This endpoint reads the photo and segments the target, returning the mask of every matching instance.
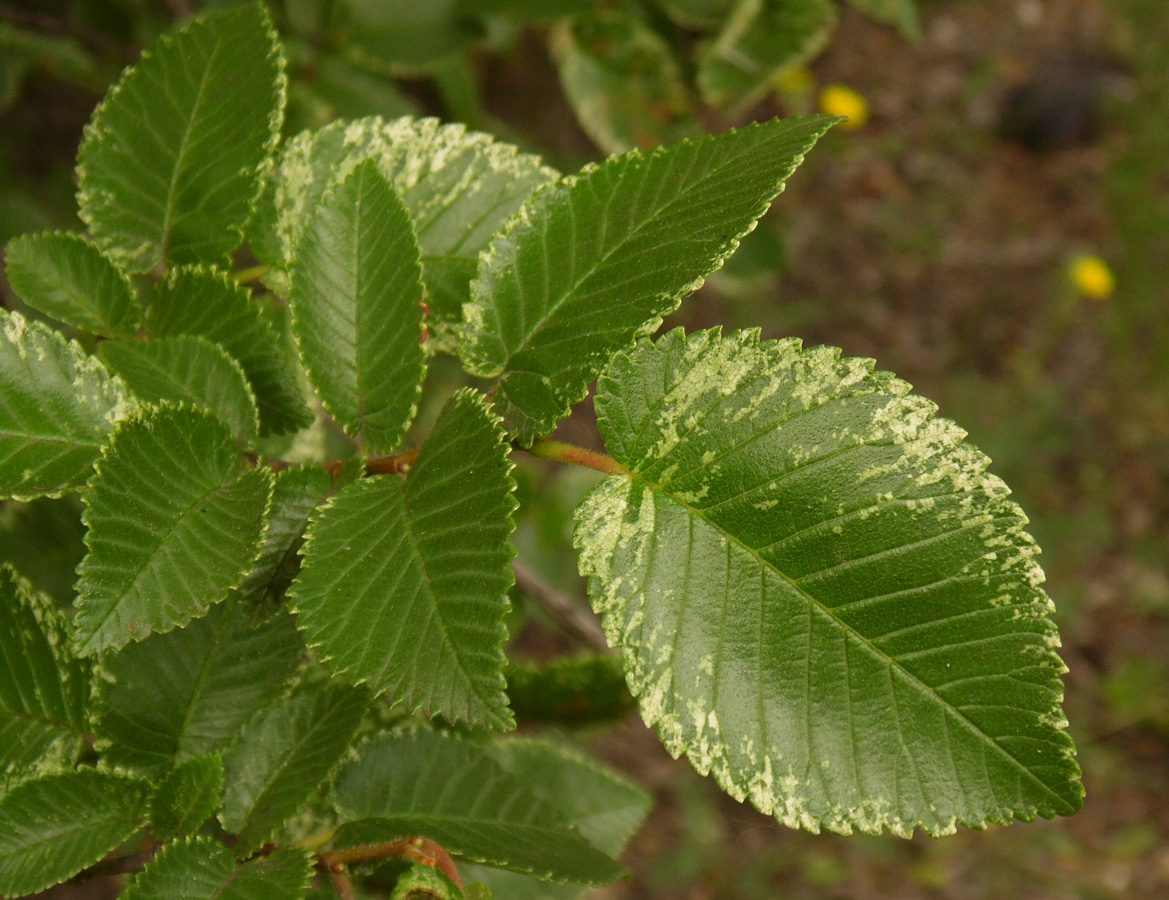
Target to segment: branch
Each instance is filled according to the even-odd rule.
[[[513,560],[512,567],[518,588],[537,603],[553,621],[569,634],[589,647],[604,652],[611,650],[597,617],[582,607],[579,603],[556,589],[518,560]]]

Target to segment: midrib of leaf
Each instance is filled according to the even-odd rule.
[[[354,249],[355,264],[353,266],[353,296],[359,304],[355,323],[356,330],[354,343],[356,374],[359,401],[358,418],[361,423],[361,431],[363,438],[366,430],[366,416],[367,394],[363,377],[362,352],[362,333],[364,329],[365,304],[361,302],[362,277],[364,224],[362,217],[364,205],[364,192],[366,177],[363,169],[361,176],[361,183],[357,191],[357,201],[354,218],[358,234]]]
[[[939,695],[936,690],[905,669],[897,660],[882,651],[863,635],[834,615],[833,610],[772,563],[764,559],[757,550],[744,543],[737,537],[706,517],[702,511],[679,499],[666,488],[650,480],[640,473],[630,472],[630,480],[639,480],[654,493],[665,496],[686,510],[691,517],[700,519],[730,542],[749,553],[764,568],[776,574],[790,585],[807,603],[810,610],[825,615],[850,637],[855,638],[866,650],[888,666],[891,672],[895,671],[912,687],[938,703],[966,729],[990,745],[1056,801],[1060,807],[1066,808],[1067,804],[1060,796],[996,740],[981,730],[958,709]],[[811,664],[811,642],[812,630],[809,626],[808,679],[805,695],[810,694]],[[943,534],[950,535],[975,525],[970,525]],[[899,708],[897,718],[899,735],[902,729]],[[976,527],[982,527],[987,523],[979,521]],[[673,652],[676,652],[677,632]],[[953,755],[951,751],[948,756],[953,762]],[[765,692],[760,691],[758,696],[763,697]],[[725,602],[722,609],[725,615],[726,606]],[[809,704],[807,710],[809,717],[811,713]],[[851,697],[849,711],[851,720]]]
[[[183,742],[190,723],[194,702],[208,679],[210,660],[215,657],[225,635],[231,629],[231,615],[222,616],[222,621],[202,661],[198,675],[193,685],[176,738],[175,747],[175,756],[177,757],[182,748]],[[171,735],[163,735],[169,738]]]
[[[47,717],[34,715],[23,711],[3,708],[0,712],[27,721],[39,723],[76,736],[91,742],[96,740],[96,736],[65,723]]]
[[[46,843],[57,843],[59,839],[66,839],[76,835],[84,835],[91,829],[94,823],[91,821],[71,822],[63,825],[59,828],[50,832],[38,831],[36,838],[32,844],[25,847]],[[139,816],[122,814],[101,819],[99,825],[106,825],[122,821],[139,821]]]
[[[172,231],[172,225],[178,178],[184,167],[186,154],[195,122],[199,117],[209,73],[212,68],[220,48],[220,41],[216,39],[207,63],[204,68],[194,106],[187,122],[172,172],[164,215],[161,255],[164,263],[168,260]]]

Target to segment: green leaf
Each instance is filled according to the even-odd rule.
[[[98,348],[98,355],[107,368],[122,379],[140,401],[151,404],[165,401],[184,402],[209,411],[226,424],[245,447],[253,447],[258,437],[258,415],[255,401],[241,365],[221,347],[201,336],[184,335],[168,338],[128,341],[103,341]]]
[[[606,153],[620,153],[636,148],[650,150],[665,140],[670,125],[687,114],[691,108],[680,68],[668,41],[628,13],[612,12],[580,17],[553,31],[551,42],[565,93],[587,135]]]
[[[155,287],[147,319],[147,328],[153,336],[200,335],[221,345],[241,364],[250,383],[258,405],[262,436],[298,430],[312,423],[312,416],[304,402],[292,370],[290,354],[282,345],[273,318],[264,306],[222,272],[202,267],[176,269]]]
[[[735,0],[654,0],[676,23],[689,28],[702,29],[715,28],[723,21],[734,6]]]
[[[265,857],[237,865],[236,856],[231,850],[209,837],[168,844],[135,878],[123,895],[124,900],[218,900],[297,900],[304,897],[313,873],[311,858],[306,851],[297,849],[278,850]]]
[[[20,314],[0,311],[0,497],[19,499],[59,495],[82,488],[92,471],[92,464],[116,423],[135,408],[123,385],[77,345],[42,323],[26,321]]]
[[[613,352],[631,346],[637,335],[649,333],[736,250],[739,240],[751,231],[809,148],[835,120],[820,116],[772,121],[646,154],[635,152],[616,157],[538,193],[496,238],[481,260],[471,303],[465,307],[467,331],[461,354],[468,372],[499,380],[494,399],[512,432],[524,446],[548,432],[585,393]]]
[[[398,194],[411,217],[419,245],[431,312],[428,348],[449,346],[466,300],[480,251],[486,248],[492,236],[537,188],[557,177],[557,172],[542,165],[539,159],[461,125],[441,125],[437,120],[404,118],[387,123],[375,116],[351,122],[337,122],[315,132],[305,132],[289,142],[269,183],[250,232],[252,248],[259,259],[274,268],[265,281],[287,296],[289,288],[287,272],[310,213],[329,189],[344,181],[364,159],[376,159],[382,174]]]
[[[623,868],[563,823],[560,814],[530,791],[521,780],[509,774],[484,750],[458,738],[429,730],[378,736],[338,776],[334,794],[338,812],[352,821],[338,830],[334,842],[338,846],[358,846],[417,835],[433,839],[451,853],[470,860],[536,875],[545,879],[595,885],[610,883],[625,874]]]
[[[417,864],[398,877],[389,900],[464,900],[464,894],[454,882],[436,868],[429,865]]]
[[[507,671],[507,692],[517,718],[524,723],[554,723],[576,725],[614,721],[628,714],[633,708],[633,700],[626,687],[624,674],[619,657],[611,653],[601,655],[557,658],[545,665],[512,664]]]
[[[153,832],[161,840],[168,841],[193,835],[205,821],[218,810],[224,785],[224,768],[221,754],[216,753],[191,758],[177,765],[159,785],[151,801],[150,816]]]
[[[331,107],[337,117],[352,118],[370,114],[391,118],[416,114],[419,104],[391,79],[367,71],[342,54],[327,54],[318,57],[315,64],[315,76],[311,84],[312,91]]]
[[[423,299],[419,253],[407,211],[372,159],[365,162],[324,198],[313,211],[303,233],[292,272],[291,302],[293,329],[305,368],[328,413],[370,453],[388,453],[397,447],[415,413],[425,373],[421,303]]]
[[[131,336],[138,331],[141,323],[142,309],[130,282],[98,248],[80,235],[66,232],[51,232],[19,236],[8,243],[5,252],[7,278],[15,293],[32,308],[84,331],[103,336]]]
[[[138,64],[128,69],[93,114],[78,152],[79,211],[98,243],[120,267],[131,272],[146,272],[163,265],[224,261],[240,243],[261,184],[261,174],[280,134],[285,88],[282,54],[268,13],[261,3],[253,3],[197,20],[161,38]]]
[[[87,661],[76,659],[69,648],[67,619],[45,598],[35,592],[7,565],[0,567],[0,779],[35,764],[55,750],[66,763],[75,757],[87,728],[86,706],[90,691],[91,671]]]
[[[367,691],[338,683],[311,690],[304,689],[259,713],[246,726],[226,758],[227,779],[221,820],[226,829],[239,835],[235,853],[242,856],[259,848],[282,824],[296,814],[329,777],[349,747],[369,699]]]
[[[337,483],[325,469],[310,466],[285,469],[277,474],[268,527],[259,557],[239,588],[239,593],[255,606],[272,608],[281,601],[300,568],[299,550],[311,515],[344,481]]]
[[[786,70],[806,62],[824,46],[836,22],[837,10],[831,0],[741,0],[724,24],[717,38],[707,49],[701,59],[696,81],[704,100],[710,105],[738,110],[747,108],[772,89],[775,78]]]
[[[1024,515],[957,425],[935,417],[935,406],[868,359],[843,359],[831,347],[802,351],[798,341],[759,342],[757,333],[683,335],[680,330],[616,358],[597,390],[597,417],[610,452],[631,474],[606,478],[579,509],[576,538],[595,610],[602,614],[610,643],[622,649],[629,686],[672,755],[683,754],[730,793],[795,828],[942,834],[966,826],[1075,813],[1084,796],[1063,712],[1059,639]]]
[[[96,862],[136,832],[143,823],[150,790],[149,783],[139,779],[85,768],[21,783],[0,798],[0,894],[14,898],[36,893],[63,881]]]
[[[301,572],[289,593],[300,626],[310,643],[336,672],[414,710],[496,729],[512,728],[503,675],[507,593],[513,579],[509,564],[514,552],[509,541],[515,505],[507,446],[496,418],[479,394],[464,388],[448,402],[405,482],[396,475],[377,476],[349,484],[315,515],[306,538]]]
[[[35,589],[50,596],[60,605],[67,606],[72,604],[74,596],[75,569],[85,554],[84,537],[85,529],[81,522],[82,504],[77,494],[57,499],[42,499],[27,503],[6,503],[0,511],[0,562],[7,562],[32,584]]]
[[[634,833],[640,828],[652,806],[652,797],[641,787],[627,780],[597,761],[566,745],[538,739],[515,739],[496,743],[488,752],[509,773],[521,781],[541,800],[559,811],[562,823],[576,827],[582,836],[600,850],[615,857],[619,856]],[[466,881],[479,881],[488,885],[497,896],[515,900],[569,900],[586,893],[587,885],[553,885],[523,874],[465,864],[460,871]]]
[[[849,0],[853,5],[875,19],[897,26],[907,38],[916,39],[921,35],[920,23],[915,0]]]
[[[413,0],[348,0],[347,7],[352,35],[352,47],[367,64],[380,66],[389,74],[413,74],[431,71],[452,57],[467,51],[472,43],[480,37],[483,29],[477,18],[460,13],[458,0],[429,0],[425,3],[418,3]]]
[[[97,467],[97,473],[85,498],[88,554],[79,568],[77,615],[75,621],[79,652],[88,655],[184,625],[227,597],[240,582],[259,552],[274,481],[269,469],[249,469],[226,426],[207,413],[182,407],[161,407],[138,415],[119,427]]]
[[[95,730],[112,744],[103,750],[104,761],[159,777],[174,764],[227,749],[244,723],[260,708],[280,694],[299,665],[303,646],[290,615],[281,612],[257,627],[251,627],[245,605],[234,598],[211,609],[209,614],[184,628],[132,644],[104,660],[106,680],[100,685]]]

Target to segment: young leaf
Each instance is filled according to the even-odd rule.
[[[143,311],[129,281],[100,250],[81,235],[64,232],[45,233],[22,235],[9,242],[5,252],[7,278],[15,293],[32,308],[84,331],[103,336],[131,336],[139,330]]]
[[[321,467],[307,466],[286,469],[277,473],[268,528],[259,557],[239,588],[239,593],[253,606],[273,608],[281,600],[299,570],[300,560],[298,553],[311,515],[331,494],[346,482],[340,478],[336,483],[332,476]]]
[[[137,831],[143,823],[151,786],[141,779],[85,768],[23,782],[0,798],[0,894],[14,898],[36,893],[63,881],[102,858]]]
[[[307,534],[301,572],[289,593],[306,640],[335,671],[413,709],[495,729],[512,728],[503,675],[507,592],[513,578],[510,568],[513,500],[507,445],[493,413],[477,393],[463,389],[448,402],[404,484],[397,475],[376,476],[350,484],[316,514]]]
[[[470,860],[535,875],[548,880],[595,885],[610,883],[623,875],[623,867],[583,839],[575,829],[564,824],[561,815],[501,767],[485,750],[455,737],[428,730],[409,733],[379,735],[339,774],[334,794],[338,812],[352,821],[338,830],[333,843],[342,847],[358,846],[418,835],[433,839],[450,852]]]
[[[522,781],[541,800],[558,810],[564,824],[576,827],[582,836],[600,850],[617,858],[629,840],[642,824],[652,806],[652,798],[644,789],[573,748],[549,741],[529,739],[517,739],[496,743],[488,751],[505,770]],[[464,864],[459,868],[464,880],[485,882],[498,896],[514,900],[572,900],[588,891],[585,885],[553,885],[520,873]]]
[[[9,566],[0,566],[0,779],[33,765],[55,749],[62,751],[61,758],[66,762],[75,755],[87,728],[86,706],[90,691],[91,668],[87,661],[75,659],[69,647],[67,620],[46,598],[37,594]]]
[[[329,414],[370,453],[388,453],[397,447],[415,413],[425,373],[422,303],[423,295],[418,249],[408,214],[373,160],[367,160],[319,203],[304,229],[292,270],[291,300],[293,331],[308,375]]]
[[[75,621],[79,652],[89,655],[183,625],[223,599],[239,584],[258,554],[272,492],[273,476],[268,468],[248,469],[226,426],[207,413],[182,407],[161,407],[139,415],[119,427],[98,466],[92,486],[85,496],[88,554],[79,568],[77,615]]]
[[[165,35],[139,63],[127,70],[92,116],[78,153],[78,201],[81,215],[100,246],[127,272],[146,272],[163,265],[222,262],[240,243],[260,185],[261,171],[278,140],[283,114],[285,83],[280,45],[265,7],[257,2],[193,21],[179,31]]]
[[[281,612],[255,628],[250,625],[244,604],[232,598],[186,627],[130,645],[103,660],[107,680],[99,686],[96,731],[110,742],[102,757],[109,764],[131,768],[158,777],[174,764],[227,749],[247,719],[281,692],[299,664],[303,646],[290,615]]]
[[[461,124],[441,125],[436,119],[401,119],[388,123],[374,117],[348,122],[336,122],[315,132],[301,134],[288,144],[265,192],[252,227],[251,246],[258,257],[274,269],[265,280],[284,295],[289,291],[287,273],[310,211],[315,209],[328,189],[345,180],[366,159],[376,159],[381,172],[400,197],[412,219],[419,246],[431,315],[429,347],[448,341],[466,300],[479,253],[503,224],[538,187],[557,177],[557,173],[541,164],[539,159],[479,132],[468,132]]]
[[[630,473],[604,480],[579,510],[576,540],[595,609],[604,615],[608,640],[622,649],[630,688],[671,754],[685,754],[703,775],[711,771],[722,788],[795,828],[944,834],[957,826],[1075,813],[1084,795],[1063,715],[1059,641],[1024,515],[958,427],[935,416],[935,406],[869,360],[843,359],[830,347],[803,351],[798,341],[760,342],[756,333],[683,335],[680,330],[617,357],[599,384],[596,408],[607,446]]]
[[[430,865],[416,864],[397,878],[389,900],[465,900],[465,895],[453,881],[436,868]]]
[[[208,267],[178,268],[155,287],[147,319],[147,328],[153,336],[200,335],[223,346],[241,365],[251,384],[259,410],[261,434],[266,435],[298,430],[310,424],[312,420],[291,369],[291,361],[265,308],[225,274]]]
[[[241,857],[259,848],[283,823],[296,814],[328,778],[349,747],[368,701],[367,691],[335,683],[315,689],[304,689],[261,712],[247,724],[226,758],[227,777],[221,821],[226,829],[239,835],[235,851]]]
[[[836,22],[837,12],[832,0],[749,0],[738,4],[725,22],[717,38],[702,56],[696,81],[705,101],[712,106],[745,109],[770,90],[777,75],[810,59],[824,46]]]
[[[123,385],[75,343],[67,341],[57,332],[40,322],[27,322],[20,314],[0,311],[0,497],[19,499],[54,496],[81,489],[91,472],[94,461],[115,424],[135,408]]]
[[[99,358],[108,369],[122,379],[141,402],[154,403],[165,401],[185,402],[211,412],[227,425],[244,447],[253,447],[258,437],[258,416],[255,401],[241,365],[221,347],[201,336],[184,335],[170,338],[128,341],[103,341],[98,348]]]
[[[242,864],[237,864],[236,855],[228,848],[210,838],[196,838],[191,840],[169,844],[138,874],[122,896],[126,900],[254,900],[299,900],[305,896],[313,872],[311,860],[306,850],[284,849]]]
[[[471,303],[465,307],[466,341],[460,351],[467,370],[476,375],[498,379],[495,402],[513,433],[524,445],[549,432],[580,398],[614,351],[630,346],[638,335],[650,332],[735,251],[740,239],[752,229],[807,151],[834,120],[819,116],[768,122],[643,155],[636,152],[613,158],[538,193],[496,238],[481,261]]]
[[[224,768],[221,754],[215,753],[191,758],[177,765],[160,784],[151,800],[150,817],[153,832],[161,840],[168,841],[193,835],[205,821],[218,810],[224,785]]]

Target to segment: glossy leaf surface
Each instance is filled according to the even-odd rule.
[[[463,389],[447,404],[405,482],[396,475],[377,476],[353,483],[332,498],[314,518],[307,535],[301,571],[289,594],[308,642],[336,672],[412,709],[497,729],[512,727],[503,674],[507,591],[511,584],[513,484],[507,445],[494,415],[479,395]]]
[[[283,114],[284,88],[283,61],[271,19],[261,3],[251,3],[192,22],[180,30],[163,36],[152,50],[124,74],[92,116],[78,153],[79,203],[81,215],[101,247],[127,272],[144,272],[165,265],[223,261],[238,246],[260,184],[261,169],[278,138]]]
[[[752,229],[804,155],[834,120],[820,116],[773,121],[644,154],[618,156],[538,193],[490,246],[472,288],[474,299],[465,309],[467,332],[461,356],[471,374],[499,379],[494,400],[513,434],[525,445],[549,431],[586,392],[613,352],[631,346],[637,335],[649,333],[736,250],[739,240]]]
[[[1060,643],[1024,515],[962,432],[898,379],[827,347],[804,351],[796,340],[760,343],[756,334],[674,333],[618,357],[600,382],[596,408],[608,449],[631,473],[606,479],[579,509],[576,543],[610,642],[622,649],[630,690],[672,754],[686,756],[730,793],[795,828],[943,834],[965,825],[1075,813],[1083,795],[1071,740],[1063,729]]]
[[[259,552],[274,479],[269,469],[249,469],[226,426],[205,412],[179,407],[163,407],[137,416],[121,426],[106,449],[91,489],[85,494],[88,554],[79,569],[76,627],[79,651],[88,655],[181,626],[227,597],[230,590],[239,584]]]

